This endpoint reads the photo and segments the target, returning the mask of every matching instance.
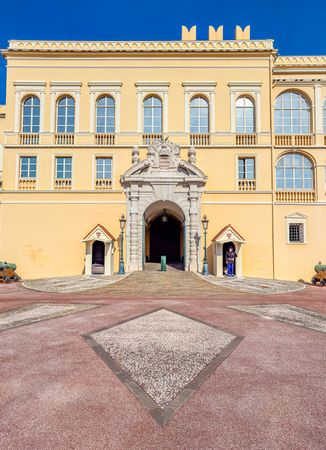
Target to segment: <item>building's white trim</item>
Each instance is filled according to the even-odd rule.
[[[120,133],[120,127],[121,91],[121,87],[123,83],[120,81],[91,81],[88,83],[90,95],[90,103],[89,126],[89,131],[93,134],[95,130],[96,112],[96,103],[97,97],[101,94],[107,94],[113,97],[115,104],[115,133]]]
[[[147,95],[152,93],[160,96],[162,100],[163,110],[163,124],[162,129],[163,133],[167,133],[169,129],[168,124],[168,93],[170,82],[164,81],[138,81],[134,83],[137,88],[137,132],[142,134],[143,130],[143,103],[144,99]]]
[[[51,93],[50,118],[50,132],[55,132],[56,128],[56,103],[57,99],[60,95],[65,94],[69,95],[73,97],[75,101],[75,133],[79,133],[80,115],[80,99],[81,89],[82,83],[78,81],[50,81]]]
[[[243,95],[247,94],[252,97],[255,101],[255,132],[260,133],[261,131],[261,92],[262,82],[254,81],[232,81],[227,84],[230,88],[230,116],[231,132],[234,133],[236,132],[236,100],[239,95]]]
[[[214,81],[186,81],[181,84],[184,88],[184,128],[186,133],[190,133],[190,102],[192,97],[196,95],[203,95],[207,98],[209,105],[209,133],[215,133],[215,107],[216,109],[215,100],[215,94],[217,83]]]
[[[44,111],[45,95],[46,82],[40,81],[14,81],[13,84],[15,88],[15,100],[14,121],[14,125],[13,129],[16,133],[20,132],[21,124],[21,117],[22,107],[21,102],[24,97],[29,94],[35,95],[39,97],[40,101],[40,132],[44,132]]]

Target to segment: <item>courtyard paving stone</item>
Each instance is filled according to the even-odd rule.
[[[155,271],[136,273],[118,283],[92,290],[62,294],[27,289],[19,284],[0,285],[0,312],[7,312],[35,304],[67,305],[76,304],[101,306],[84,311],[9,329],[0,333],[0,399],[1,405],[0,448],[11,450],[77,449],[82,450],[209,450],[213,449],[234,450],[297,450],[325,450],[325,405],[326,334],[318,331],[275,320],[267,320],[258,315],[245,313],[229,306],[271,305],[271,296],[239,292],[206,282],[195,275],[173,270],[163,273]],[[84,336],[96,334],[96,330],[112,329],[123,322],[130,323],[136,317],[152,313],[162,308],[201,322],[234,336],[243,336],[241,342],[209,375],[175,413],[164,427],[160,426],[144,406],[89,345]],[[326,288],[307,286],[304,290],[272,295],[273,305],[290,305],[326,316]],[[171,322],[171,334],[167,341],[178,345],[178,332],[183,328]],[[129,341],[130,352],[144,341],[144,333],[134,331],[134,342]],[[146,352],[139,351],[138,367],[146,360]],[[129,343],[122,338],[122,350],[127,352]],[[116,336],[115,342],[120,353],[119,341]],[[189,342],[194,337],[189,329]],[[153,351],[148,345],[148,356]]]

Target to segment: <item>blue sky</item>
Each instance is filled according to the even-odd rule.
[[[209,25],[224,25],[224,39],[233,39],[235,25],[251,25],[251,35],[253,39],[270,38],[275,40],[274,46],[280,50],[280,54],[326,55],[326,0],[305,1],[301,0],[275,0],[267,2],[247,0],[218,1],[210,0],[195,1],[175,0],[154,1],[144,0],[127,0],[123,2],[108,0],[91,1],[87,0],[72,1],[68,0],[57,0],[51,3],[44,0],[17,0],[13,3],[3,0],[0,9],[0,47],[5,48],[9,39],[73,40],[180,40],[182,24],[189,26],[197,24],[197,39],[207,39]],[[2,58],[0,65],[0,104],[5,103],[5,63]]]

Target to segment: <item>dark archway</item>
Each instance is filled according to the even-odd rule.
[[[92,274],[104,274],[104,270],[105,250],[105,246],[104,242],[100,241],[94,241],[93,245],[92,246]]]
[[[223,244],[223,266],[222,271],[223,269],[223,276],[226,272],[227,267],[226,258],[226,253],[231,246],[235,253],[236,252],[236,248],[234,243],[232,242],[227,242]],[[236,276],[236,259],[235,257],[234,266],[234,273]]]
[[[180,221],[170,215],[164,213],[151,222],[149,232],[150,239],[149,246],[150,250],[149,258],[150,262],[160,262],[162,256],[166,256],[167,260],[167,264],[180,263],[181,259],[181,237],[182,227]]]

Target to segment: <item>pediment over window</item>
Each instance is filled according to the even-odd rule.
[[[96,240],[104,242],[111,242],[116,240],[106,228],[99,224],[98,224],[83,238],[82,242],[96,241]]]
[[[221,230],[219,232],[212,240],[212,241],[220,243],[230,242],[228,241],[234,242],[245,243],[245,239],[229,224]]]
[[[288,219],[307,219],[307,216],[305,214],[298,212],[297,212],[284,216]]]

